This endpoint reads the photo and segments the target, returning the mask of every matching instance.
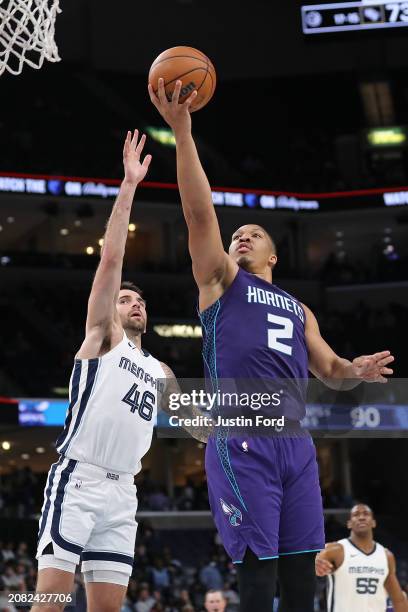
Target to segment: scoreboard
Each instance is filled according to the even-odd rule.
[[[387,28],[404,27],[408,26],[408,1],[375,1],[371,2],[365,0],[361,1],[341,2],[327,2],[323,4],[302,5],[301,10],[302,29],[304,34],[313,34],[359,30],[369,30]]]

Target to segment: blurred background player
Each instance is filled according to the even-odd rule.
[[[222,591],[220,590],[210,590],[206,592],[205,597],[204,604],[204,608],[206,612],[225,612],[227,606],[227,602]]]
[[[327,604],[329,612],[384,612],[387,604],[387,595],[391,599],[394,612],[408,612],[408,606],[407,599],[401,588],[396,575],[396,562],[393,553],[374,540],[373,533],[376,523],[372,510],[366,504],[357,504],[351,510],[347,526],[350,531],[350,536],[336,542],[326,544],[326,548],[317,555],[315,564],[317,576],[328,576],[328,591]]]
[[[211,509],[225,549],[237,565],[242,612],[257,610],[272,610],[277,574],[279,578],[282,611],[297,610],[313,612],[315,588],[314,558],[317,551],[324,547],[323,514],[315,451],[311,438],[302,432],[299,423],[305,413],[305,385],[301,382],[308,378],[308,370],[330,386],[352,388],[363,380],[386,382],[385,375],[393,374],[388,365],[394,360],[389,351],[350,360],[339,358],[321,337],[315,316],[307,307],[272,283],[272,272],[277,262],[276,247],[270,235],[260,225],[246,224],[234,232],[228,254],[224,250],[209,183],[202,167],[191,132],[190,106],[196,95],[196,91],[181,105],[178,101],[182,83],[177,80],[171,101],[166,98],[163,79],[159,79],[157,96],[149,84],[150,99],[173,130],[176,141],[178,182],[184,214],[189,233],[189,245],[194,277],[199,289],[199,306],[203,328],[206,374],[212,379],[252,379],[262,385],[262,379],[286,379],[291,381],[290,411],[285,414],[292,421],[292,433],[283,437],[228,438],[228,431],[221,431],[209,439],[206,450],[206,468]]]
[[[150,447],[160,382],[166,376],[163,365],[141,347],[141,335],[146,331],[146,308],[140,289],[131,283],[121,283],[122,267],[131,210],[136,188],[146,175],[152,157],[148,155],[141,164],[140,158],[145,142],[145,135],[138,141],[138,130],[132,136],[129,131],[124,144],[123,159],[125,175],[107,226],[100,260],[89,297],[85,339],[77,354],[70,384],[70,403],[64,429],[56,443],[61,459],[50,468],[40,523],[37,555],[39,568],[37,592],[64,593],[72,592],[75,570],[81,556],[87,595],[87,608],[89,612],[119,611],[125,594],[132,569],[137,525],[135,518],[137,502],[133,477],[141,468],[141,459]],[[33,611],[62,609],[64,605],[33,606]]]

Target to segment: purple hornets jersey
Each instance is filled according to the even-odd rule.
[[[305,311],[297,300],[278,287],[240,268],[233,282],[221,298],[202,313],[201,318],[203,329],[203,353],[206,375],[210,379],[234,379],[245,380],[251,391],[265,391],[270,379],[284,380],[285,400],[282,405],[284,415],[289,419],[300,420],[304,417],[308,374],[308,355],[305,338]]]
[[[305,339],[305,313],[300,303],[278,287],[240,269],[235,279],[223,296],[201,314],[203,330],[203,354],[207,381],[214,391],[236,390],[252,394],[278,389],[283,400],[277,409],[269,403],[263,411],[268,416],[279,414],[286,418],[282,436],[265,437],[261,429],[241,429],[241,433],[228,425],[217,426],[207,442],[205,461],[210,505],[217,528],[226,550],[235,563],[242,563],[248,546],[260,559],[271,559],[282,555],[311,552],[324,548],[324,524],[315,448],[308,432],[300,427],[299,422],[304,417],[308,372],[308,354]],[[214,416],[225,415],[225,404],[223,399],[215,405]],[[242,407],[234,404],[226,412],[236,413]]]

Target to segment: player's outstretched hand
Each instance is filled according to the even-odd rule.
[[[146,136],[143,134],[138,143],[138,138],[139,134],[138,130],[134,130],[133,137],[130,131],[127,132],[123,150],[123,160],[125,175],[125,182],[137,184],[144,179],[148,170],[152,157],[151,155],[146,155],[142,163],[140,160],[146,140]]]
[[[191,122],[190,107],[197,94],[195,89],[188,98],[183,103],[179,103],[179,98],[182,85],[182,81],[177,79],[171,100],[167,98],[164,85],[164,79],[160,78],[158,82],[157,95],[149,82],[148,88],[151,101],[165,120],[175,133],[181,130],[191,131]]]
[[[355,378],[358,378],[366,382],[375,382],[386,383],[387,379],[385,376],[393,374],[393,369],[386,367],[395,360],[389,351],[383,351],[370,355],[365,355],[355,358],[352,363],[353,372]]]
[[[318,554],[315,559],[315,572],[317,576],[322,577],[328,575],[332,573],[334,568],[333,564],[327,560],[323,558],[319,558]]]

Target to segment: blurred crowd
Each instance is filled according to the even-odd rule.
[[[216,536],[209,532],[202,542],[196,542],[202,545],[202,553],[194,562],[181,559],[173,555],[171,548],[163,543],[159,534],[149,527],[141,524],[138,532],[133,571],[123,606],[121,612],[194,612],[220,610],[231,612],[238,612],[239,598],[237,591],[236,572],[234,566],[227,558],[224,550]],[[28,609],[7,603],[7,594],[15,592],[35,592],[37,573],[37,563],[26,542],[0,542],[0,612],[13,612],[17,609]],[[75,577],[76,606],[65,608],[74,612],[86,612],[86,597],[83,579],[79,571]]]
[[[0,612],[15,612],[17,608],[8,601],[8,593],[19,592],[31,592],[35,591],[37,575],[36,562],[31,551],[29,551],[27,543],[22,541],[17,543],[0,541]]]
[[[379,350],[389,350],[397,357],[394,369],[395,377],[406,377],[408,370],[408,363],[405,356],[404,339],[399,330],[404,328],[408,313],[408,307],[393,302],[382,308],[373,308],[362,300],[354,308],[344,312],[334,309],[323,308],[315,313],[317,317],[322,335],[330,346],[334,348],[338,354],[345,358],[352,359],[358,355],[375,353]]]
[[[173,534],[173,542],[180,542],[180,538],[192,538],[196,548],[194,558],[183,557],[182,546],[178,547],[180,555],[174,555],[172,546],[164,542],[164,532],[156,532],[149,525],[140,524],[137,537],[134,564],[125,600],[121,612],[239,612],[239,600],[236,571],[235,567],[228,558],[220,542],[218,535],[211,531],[203,535],[187,532]],[[25,607],[15,607],[7,602],[7,594],[14,592],[35,592],[37,573],[34,551],[30,551],[26,542],[19,542],[0,542],[0,612],[15,612]],[[76,597],[76,607],[66,607],[73,612],[86,612],[86,595],[82,576],[78,571],[75,577],[74,590]],[[318,579],[315,600],[315,612],[325,611],[325,579]],[[398,577],[404,589],[408,589],[408,562],[406,556],[398,558]],[[332,541],[343,536],[344,532],[338,527],[333,529],[327,524],[327,539]],[[273,610],[277,610],[279,599],[279,590]]]
[[[223,595],[228,605],[227,612],[238,612],[239,598],[237,594],[237,581],[235,567],[228,558],[217,536],[211,533],[196,540],[195,545],[200,547],[201,555],[195,555],[195,561],[181,558],[183,546],[178,547],[179,556],[175,557],[170,546],[164,546],[160,535],[149,527],[144,527],[139,534],[137,540],[134,568],[125,603],[122,612],[150,612],[177,612],[197,612],[205,609],[206,591],[216,591]]]
[[[245,149],[241,133],[231,115],[231,110],[248,86],[248,81],[224,81],[217,93],[217,100],[195,119],[195,132],[206,169],[213,184],[284,189],[294,191],[337,191],[343,189],[406,184],[408,179],[405,150],[395,151],[392,157],[371,154],[365,145],[363,135],[367,123],[355,98],[359,84],[350,76],[347,87],[340,87],[335,75],[312,78],[251,80],[251,90],[262,90],[263,103],[268,110],[267,120],[258,117],[258,100],[248,95],[245,101],[245,114],[252,118],[245,133]],[[61,175],[119,177],[122,171],[120,154],[123,136],[128,128],[136,125],[144,130],[149,126],[162,126],[162,122],[147,97],[145,77],[141,76],[98,72],[90,74],[76,66],[73,70],[68,64],[54,69],[48,67],[37,74],[25,72],[18,79],[8,80],[8,95],[3,102],[3,115],[8,121],[0,121],[0,138],[3,144],[0,154],[0,170]],[[150,138],[147,145],[155,160],[149,171],[149,179],[175,183],[174,148],[157,144]],[[24,123],[16,113],[21,99],[25,100]],[[396,125],[406,123],[405,110],[400,108],[400,117],[395,117]],[[55,147],[55,134],[57,130],[64,145]],[[319,103],[311,104],[309,99],[312,88]],[[98,151],[98,155],[88,155],[91,148]],[[33,92],[28,101],[25,97],[27,91]]]
[[[318,273],[318,278],[327,286],[349,285],[401,281],[407,280],[408,276],[408,257],[400,257],[393,246],[381,249],[373,245],[370,250],[367,244],[367,256],[365,259],[352,260],[343,252],[340,258],[339,254],[331,253],[323,264]],[[368,254],[371,250],[371,255]]]
[[[175,486],[172,494],[167,491],[165,486],[152,479],[148,469],[144,469],[135,478],[138,494],[138,511],[164,512],[169,511],[209,511],[209,505],[207,485],[204,474],[197,482],[187,479],[184,485]],[[27,519],[38,518],[43,502],[43,493],[47,474],[34,472],[27,466],[23,468],[14,468],[5,473],[0,474],[0,519]],[[345,508],[351,505],[352,500],[343,494],[341,487],[337,482],[328,482],[323,478],[321,484],[324,503],[324,508]]]
[[[45,475],[40,476],[34,473],[28,465],[27,467],[11,470],[9,473],[0,473],[0,517],[5,518],[14,518],[21,519],[34,517],[41,507],[42,503],[42,491],[45,480]]]
[[[149,470],[145,469],[136,476],[135,481],[138,491],[138,507],[139,511],[169,511],[173,510],[184,511],[208,510],[209,506],[207,485],[204,476],[201,482],[195,483],[189,478],[184,485],[175,487],[173,496],[169,495],[165,488],[151,478]]]
[[[35,518],[39,515],[43,501],[43,492],[47,474],[43,473],[34,473],[29,466],[22,468],[15,468],[5,473],[0,474],[0,518],[5,519],[12,518],[22,519]],[[184,485],[175,487],[173,496],[169,494],[165,487],[151,478],[148,470],[144,470],[136,476],[135,480],[138,490],[138,511],[184,511],[209,510],[208,494],[206,482],[204,477],[200,483],[195,483],[188,479]]]
[[[311,268],[302,274],[302,278],[321,281],[326,286],[362,284],[380,282],[402,281],[407,280],[407,257],[400,256],[393,246],[388,247],[388,251],[376,244],[367,244],[365,259],[353,259],[344,252],[331,252],[318,268]],[[95,270],[99,262],[99,255],[56,253],[52,254],[26,251],[8,251],[3,249],[1,253],[0,265],[4,267],[18,267],[70,270]],[[155,262],[145,260],[138,264],[137,274],[191,274],[191,258],[186,252],[173,264],[166,260]],[[280,279],[299,278],[299,271],[290,267],[290,257],[285,257],[285,252],[289,248],[285,237],[278,245],[278,252],[280,256],[277,272]],[[129,274],[134,275],[136,271],[132,270]]]
[[[8,390],[3,386],[2,394],[31,397],[55,397],[55,389],[67,387],[74,356],[83,339],[88,288],[70,287],[68,300],[65,291],[26,284],[20,287],[16,294],[5,294],[0,302],[0,317],[9,324],[2,326],[3,348],[0,354],[0,369],[9,381]],[[346,358],[376,352],[384,347],[398,356],[395,366],[395,377],[407,376],[408,366],[403,343],[403,336],[399,331],[405,327],[408,310],[406,306],[392,302],[383,307],[376,307],[361,300],[358,305],[346,311],[329,308],[323,304],[313,308],[319,322],[322,335],[338,354]],[[179,378],[202,377],[201,338],[187,339],[159,338],[153,329],[154,321],[185,320],[199,323],[195,311],[196,297],[194,289],[187,284],[181,295],[179,286],[173,286],[171,278],[167,283],[162,283],[160,292],[155,291],[149,284],[145,292],[150,322],[147,335],[143,338],[144,346],[162,361],[168,362]],[[42,346],[42,359],[38,359],[36,347]],[[76,308],[70,307],[75,302]]]

